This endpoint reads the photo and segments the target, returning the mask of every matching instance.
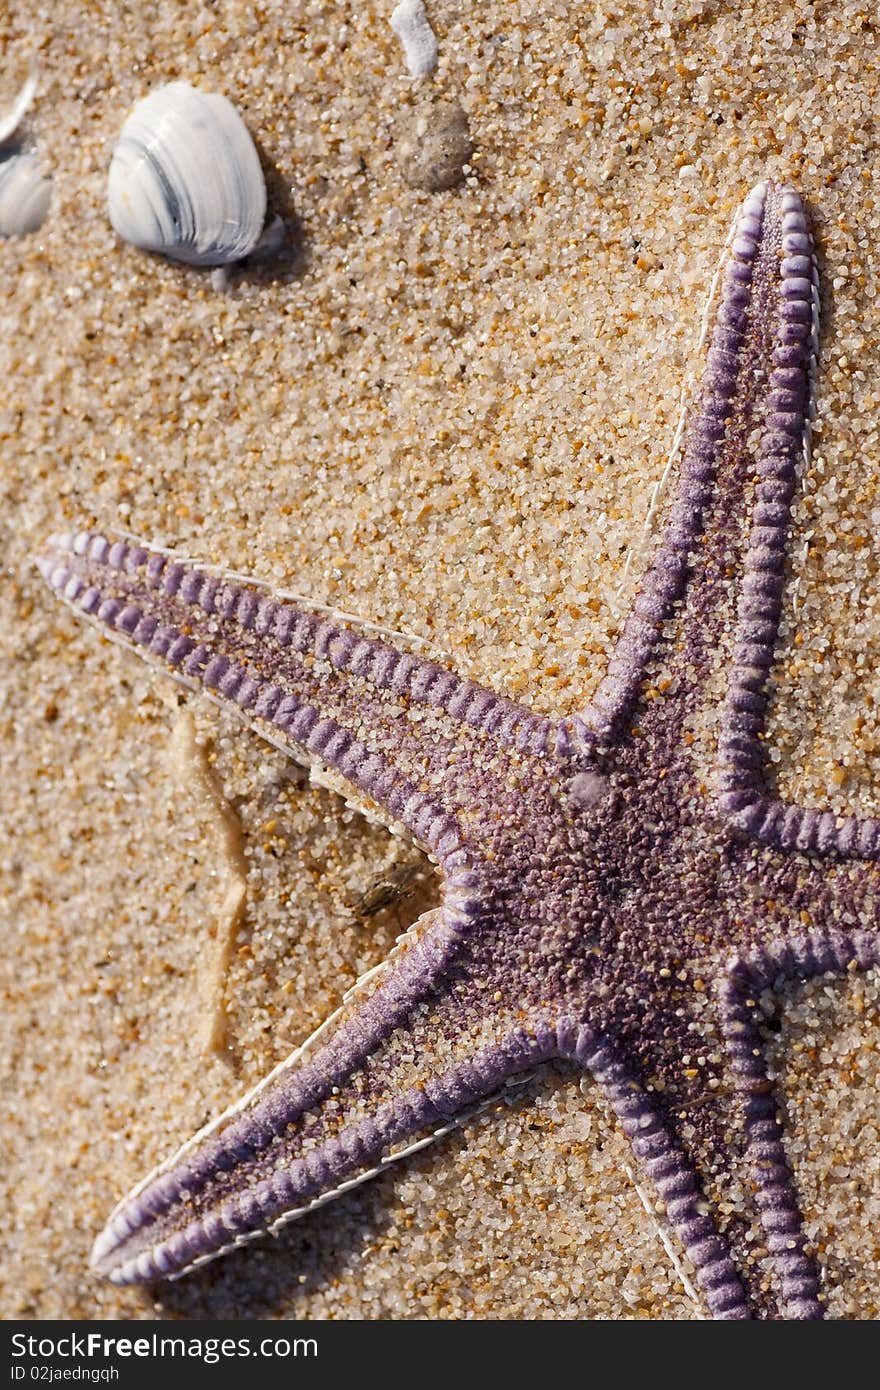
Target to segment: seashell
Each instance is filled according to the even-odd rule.
[[[24,235],[37,230],[42,225],[49,207],[52,185],[39,157],[34,151],[24,152],[13,148],[6,150],[0,149],[0,237],[5,238]]]
[[[137,104],[126,121],[112,155],[108,184],[109,219],[119,236],[133,245],[192,265],[221,266],[244,258],[259,242],[266,212],[266,187],[259,159],[249,132],[233,105],[222,95],[200,91],[183,82],[174,82],[153,92]]]
[[[43,223],[50,203],[52,187],[50,178],[37,154],[33,151],[22,151],[19,146],[6,144],[14,134],[32,103],[36,89],[36,78],[32,74],[26,81],[7,114],[0,119],[0,238],[25,235],[38,229]]]

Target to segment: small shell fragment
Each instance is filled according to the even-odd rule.
[[[402,0],[390,15],[390,24],[402,43],[407,66],[411,76],[418,78],[427,76],[436,69],[438,61],[438,47],[436,38],[430,25],[423,0]]]
[[[51,199],[52,185],[38,155],[32,151],[24,152],[13,147],[0,150],[0,237],[5,238],[26,235],[39,229],[45,219]]]
[[[0,146],[14,135],[24,116],[32,104],[36,89],[36,77],[32,74],[25,82],[7,114],[0,119]]]
[[[120,237],[136,246],[195,266],[225,266],[248,255],[260,239],[266,212],[266,188],[259,158],[248,130],[232,103],[220,94],[203,92],[182,81],[162,87],[137,103],[123,127],[112,156],[108,182],[108,209],[111,223]]]

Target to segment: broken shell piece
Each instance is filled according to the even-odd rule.
[[[0,119],[0,146],[14,135],[24,116],[31,106],[36,90],[36,77],[32,74],[25,82],[8,113]]]
[[[427,104],[415,111],[400,141],[399,152],[401,171],[406,182],[412,187],[432,192],[447,190],[463,182],[466,167],[474,151],[467,115],[457,101],[442,101]]]
[[[250,134],[232,104],[222,95],[197,90],[183,82],[175,82],[156,90],[137,104],[125,123],[111,158],[108,186],[108,209],[112,225],[121,238],[136,246],[192,265],[215,266],[230,264],[248,255],[260,239],[266,212],[266,188],[260,162]]]
[[[390,25],[401,41],[409,73],[415,78],[421,78],[429,75],[436,69],[438,61],[438,45],[425,9],[424,0],[402,0],[391,13]]]
[[[22,152],[14,148],[5,150],[0,149],[0,237],[5,238],[25,235],[39,229],[45,218],[51,198],[52,184],[36,152]]]

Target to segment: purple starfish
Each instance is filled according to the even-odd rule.
[[[818,1271],[808,1252],[759,1030],[758,993],[777,982],[878,963],[880,823],[783,803],[765,788],[762,742],[783,593],[786,540],[798,464],[806,448],[815,358],[818,295],[812,243],[796,191],[766,182],[746,199],[731,242],[701,394],[691,414],[678,487],[660,544],[591,706],[574,719],[546,720],[446,669],[230,576],[218,575],[138,543],[83,532],[56,538],[40,567],[52,588],[75,608],[187,681],[238,707],[257,730],[345,781],[366,807],[403,826],[436,858],[443,876],[443,900],[307,1044],[139,1186],[115,1212],[93,1248],[94,1267],[119,1284],[170,1278],[303,1214],[452,1127],[512,1077],[550,1058],[574,1059],[592,1074],[616,1112],[696,1272],[709,1312],[720,1317],[822,1317]],[[692,728],[726,686],[708,787]],[[752,1174],[753,1210],[728,1197],[744,1164]]]

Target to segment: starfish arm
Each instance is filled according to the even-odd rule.
[[[762,184],[745,200],[732,240],[703,386],[686,438],[679,489],[666,530],[623,631],[607,673],[580,725],[586,739],[608,743],[618,736],[653,675],[663,668],[671,719],[677,718],[682,687],[704,683],[711,670],[713,645],[732,646],[715,767],[719,812],[738,830],[776,847],[855,858],[880,858],[880,819],[843,816],[793,805],[767,794],[762,743],[784,592],[786,551],[798,466],[808,450],[818,331],[818,286],[812,242],[801,201],[793,188]],[[729,612],[730,573],[739,573],[737,611]],[[745,540],[741,534],[746,511],[750,520]]]
[[[592,1076],[620,1121],[638,1163],[654,1186],[665,1208],[666,1215],[694,1269],[708,1307],[714,1318],[741,1319],[752,1317],[748,1296],[730,1253],[711,1216],[693,1170],[664,1113],[620,1056],[614,1043],[587,1025],[576,1027],[564,1020],[558,1027],[560,1053],[583,1066]]]
[[[340,776],[355,794],[403,825],[437,857],[447,874],[459,869],[461,858],[454,753],[488,738],[510,749],[537,753],[553,738],[550,722],[433,662],[416,657],[389,642],[309,612],[292,601],[234,576],[218,574],[139,543],[81,531],[55,537],[38,564],[50,587],[79,615],[180,680],[241,712],[258,731],[294,757]]]
[[[768,795],[755,784],[726,791],[721,798],[721,811],[736,830],[774,848],[845,859],[880,861],[880,818],[838,814],[828,809],[806,807]],[[747,740],[736,732],[733,736],[741,743]],[[739,778],[738,768],[733,777]]]
[[[405,959],[388,981],[340,1024],[327,1042],[314,1050],[324,1029],[245,1097],[152,1174],[119,1205],[93,1247],[92,1266],[115,1283],[140,1283],[178,1276],[230,1250],[280,1228],[383,1171],[385,1167],[451,1131],[502,1088],[510,1076],[535,1066],[552,1052],[552,1040],[518,1032],[469,1050],[466,1039],[450,1049],[446,1067],[424,1069],[435,1027],[450,1027],[442,1003],[428,997],[416,1008],[412,998],[423,993],[424,964]]]
[[[721,1022],[744,1119],[747,1159],[750,1165],[759,1217],[763,1226],[770,1263],[789,1317],[821,1317],[817,1268],[807,1252],[793,1176],[786,1155],[778,1101],[768,1075],[764,1047],[757,1027],[761,1016],[757,1006],[760,993],[782,978],[806,979],[823,974],[847,975],[852,970],[880,966],[880,943],[875,933],[830,931],[811,933],[796,943],[778,941],[763,948],[731,959],[719,987]]]
[[[701,388],[687,423],[678,489],[657,552],[649,566],[605,676],[581,721],[587,738],[609,742],[621,732],[654,667],[676,649],[692,660],[704,634],[707,611],[722,602],[721,584],[732,568],[742,569],[740,527],[752,471],[763,474],[764,493],[756,500],[750,570],[767,574],[773,594],[781,593],[782,556],[797,463],[805,447],[815,343],[815,276],[812,244],[800,200],[794,189],[763,183],[753,190],[740,210],[728,251],[717,312]],[[766,676],[765,653],[772,650],[779,614],[775,609],[761,629],[752,634],[756,658]]]
[[[794,193],[782,197],[782,248],[790,253],[782,262],[778,283],[779,314],[774,326],[772,366],[768,364],[769,402],[761,422],[763,432],[755,456],[756,481],[751,526],[742,563],[742,583],[733,638],[733,659],[723,707],[715,772],[720,793],[719,810],[737,830],[776,848],[854,859],[880,859],[880,818],[848,816],[819,808],[806,808],[767,794],[763,737],[771,688],[771,671],[782,610],[786,550],[798,460],[807,448],[808,415],[797,403],[806,401],[814,372],[818,325],[818,289],[814,266],[810,293],[804,270],[810,240],[806,222]],[[809,310],[812,314],[811,337],[804,339]]]

